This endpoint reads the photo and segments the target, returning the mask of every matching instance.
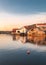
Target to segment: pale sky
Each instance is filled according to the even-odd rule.
[[[12,28],[21,27],[25,25],[29,25],[39,23],[46,23],[46,2],[45,4],[46,0],[41,0],[43,1],[39,0],[0,0],[0,30],[12,30]]]
[[[2,29],[7,30],[11,30],[13,28],[17,27],[21,27],[25,25],[29,25],[39,23],[45,23],[46,21],[46,13],[42,13],[29,15],[13,15],[6,13],[0,13],[0,30],[4,30]]]

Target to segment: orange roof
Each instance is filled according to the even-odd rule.
[[[43,23],[39,24],[36,25],[46,25],[46,23],[41,24]]]
[[[12,29],[13,33],[14,32],[19,29],[17,28]]]

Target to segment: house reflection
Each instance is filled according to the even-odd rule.
[[[12,35],[13,39],[13,41],[21,39],[20,38],[20,36],[18,35]]]
[[[20,41],[23,43],[26,43],[27,41],[26,37],[27,38],[26,36],[22,36],[24,37],[20,37]]]
[[[13,40],[16,40],[16,36],[14,34],[13,36]]]
[[[42,36],[44,37],[28,37],[28,42],[29,42],[39,45],[46,45],[46,37]]]
[[[14,40],[19,40],[23,43],[30,43],[40,45],[46,45],[46,36],[38,37],[29,36],[25,36],[13,35],[13,40],[16,41]]]

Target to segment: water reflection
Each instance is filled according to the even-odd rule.
[[[25,36],[23,36],[23,37],[18,35],[18,36],[13,35],[13,37],[10,35],[0,35],[0,65],[35,65],[33,64],[38,65],[46,65],[46,46],[39,46],[31,44],[31,42],[35,44],[36,44],[40,43],[38,44],[42,43],[43,45],[43,41],[45,45],[46,44],[46,40],[45,36],[41,37]],[[12,39],[13,39],[13,40],[12,41]],[[16,40],[17,40],[17,41],[16,42]],[[21,41],[21,42],[20,43],[20,41]],[[40,42],[39,43],[39,41],[40,41]],[[23,43],[23,44],[22,45],[22,43]]]
[[[26,42],[39,45],[46,45],[46,36],[40,36],[42,37],[37,36],[39,37],[29,36],[22,36],[16,35],[18,36],[14,35],[13,36],[13,40],[16,41],[14,40],[19,40],[23,43],[28,43]]]
[[[13,35],[13,41],[21,39],[20,38],[20,36],[19,35],[15,36],[17,35]]]

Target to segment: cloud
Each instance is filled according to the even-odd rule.
[[[3,30],[6,26],[6,29],[12,29],[14,27],[20,27],[25,25],[29,25],[37,23],[46,23],[46,12],[42,13],[44,12],[36,14],[24,15],[18,15],[20,14],[16,15],[18,14],[15,15],[7,13],[3,13],[5,12],[1,13],[0,14],[0,29],[2,27]]]

